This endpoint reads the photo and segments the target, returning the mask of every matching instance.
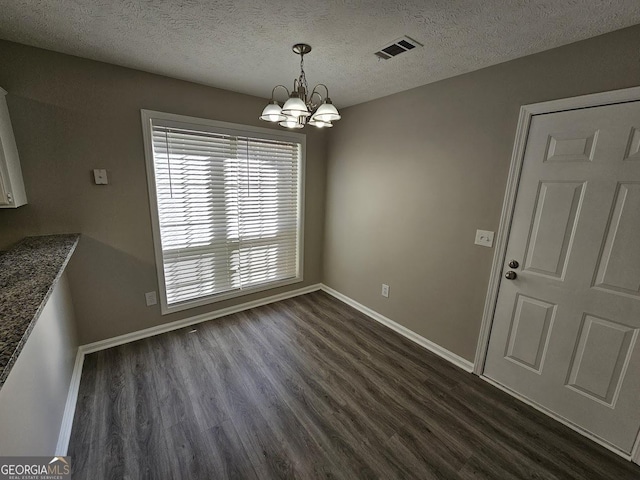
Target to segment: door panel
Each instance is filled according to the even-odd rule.
[[[510,330],[507,351],[505,357],[539,373],[541,368],[549,338],[550,328],[554,318],[556,305],[522,295],[518,295]]]
[[[506,264],[513,259],[521,263],[515,280],[503,279],[500,285],[484,372],[489,377],[552,411],[626,453],[630,453],[640,427],[640,350],[637,339],[640,328],[640,160],[640,101],[534,116],[531,121],[503,271],[510,270]]]
[[[615,401],[621,385],[622,374],[629,362],[631,350],[634,346],[638,330],[615,322],[590,315],[585,315],[582,324],[570,370],[567,385],[610,406],[615,407]]]
[[[623,293],[634,295],[640,295],[640,248],[637,231],[640,224],[640,183],[629,183],[619,183],[613,206],[612,218],[608,226],[603,249],[596,278],[595,286]]]
[[[624,159],[627,160],[640,160],[640,129],[632,126],[629,138],[627,150]]]
[[[583,161],[592,161],[598,136],[598,130],[588,135],[576,137],[575,134],[564,138],[560,136],[549,135],[547,153],[545,161],[552,162]]]
[[[525,268],[534,272],[559,278],[563,276],[568,256],[584,188],[583,182],[540,182],[537,204],[534,213],[534,221],[527,250]]]

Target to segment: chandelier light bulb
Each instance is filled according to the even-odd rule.
[[[328,128],[333,126],[331,122],[327,122],[320,120],[317,119],[315,115],[308,121],[308,124],[314,126],[318,128]]]
[[[294,117],[305,116],[305,117],[311,115],[305,103],[297,94],[293,93],[291,97],[286,101],[281,112],[285,115]]]
[[[338,111],[329,98],[327,98],[323,104],[319,106],[317,110],[314,115],[315,119],[325,122],[330,122],[342,119]]]
[[[282,110],[279,104],[273,99],[264,109],[261,116],[259,118],[260,120],[272,122],[278,122],[286,120],[286,116],[282,114]]]
[[[280,122],[279,123],[280,126],[292,129],[300,129],[304,127],[303,123],[299,122],[297,118],[290,117],[285,120]]]

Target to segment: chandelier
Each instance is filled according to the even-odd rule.
[[[304,55],[311,52],[311,46],[304,44],[297,44],[292,47],[293,52],[300,55],[300,75],[294,82],[293,90],[290,92],[284,85],[278,85],[273,88],[270,101],[263,111],[260,120],[277,123],[281,126],[294,129],[301,129],[307,124],[320,128],[333,126],[332,122],[341,119],[340,114],[329,98],[328,88],[323,84],[319,84],[314,87],[310,94],[304,70]],[[282,106],[274,97],[277,88],[283,88],[287,93],[287,99]],[[326,96],[322,96],[318,89],[324,89]]]

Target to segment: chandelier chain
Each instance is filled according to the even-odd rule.
[[[305,97],[306,97],[308,90],[308,85],[305,72],[304,69],[304,55],[305,54],[301,53],[300,67],[301,71],[299,79],[299,84],[300,84],[304,87],[305,91]],[[306,98],[303,98],[303,100],[306,104]]]

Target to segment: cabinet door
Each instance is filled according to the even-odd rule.
[[[8,108],[5,96],[7,92],[0,87],[0,208],[15,208],[27,203],[26,195],[18,153]]]
[[[9,174],[7,169],[7,165],[4,152],[1,135],[0,138],[0,206],[10,206],[12,202],[11,201],[11,197],[9,193]]]

